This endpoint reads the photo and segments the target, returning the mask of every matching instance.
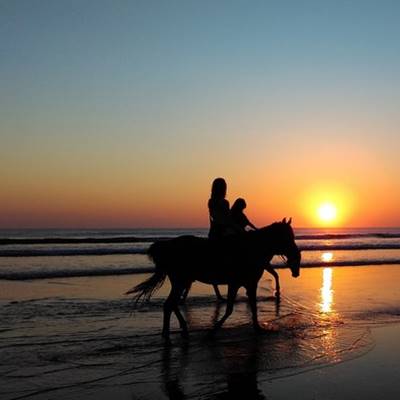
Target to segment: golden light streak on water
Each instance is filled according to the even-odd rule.
[[[332,276],[333,272],[332,268],[324,268],[323,271],[323,280],[321,290],[321,296],[320,311],[324,313],[328,313],[332,312],[333,295],[332,284]]]

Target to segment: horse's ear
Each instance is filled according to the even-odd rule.
[[[282,221],[282,223],[286,224],[286,216]]]
[[[292,219],[292,217],[290,217],[287,223],[289,224],[287,225],[291,225]]]

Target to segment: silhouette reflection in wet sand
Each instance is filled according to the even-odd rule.
[[[174,312],[179,322],[182,331],[182,335],[187,336],[188,332],[186,322],[179,309],[179,301],[184,290],[196,280],[202,282],[210,284],[228,284],[228,297],[225,315],[215,324],[214,329],[220,328],[232,312],[237,293],[240,287],[245,287],[249,301],[252,314],[253,327],[258,332],[265,331],[258,321],[256,292],[258,283],[263,273],[265,265],[269,263],[274,255],[280,255],[285,257],[294,277],[299,277],[301,255],[296,243],[290,221],[283,220],[261,229],[237,235],[231,235],[216,241],[190,236],[183,236],[168,240],[155,242],[149,249],[149,254],[155,263],[156,269],[155,273],[145,281],[131,289],[127,294],[133,294],[136,302],[149,300],[152,295],[164,282],[168,275],[171,285],[171,291],[164,305],[164,317],[162,334],[165,338],[169,337],[171,313]]]
[[[190,342],[182,341],[179,346],[174,346],[169,342],[164,343],[161,372],[162,380],[162,390],[168,399],[175,400],[193,398],[193,388],[189,382],[186,394],[185,386],[182,382],[182,377],[186,377],[184,372],[191,368],[190,361],[193,361],[193,353],[198,352],[198,344],[202,347],[205,358],[197,368],[204,368],[204,361],[211,370],[211,380],[202,383],[194,382],[196,389],[197,397],[211,399],[233,399],[266,400],[267,398],[259,387],[258,376],[263,358],[262,349],[267,338],[263,342],[259,336],[249,337],[244,340],[231,340],[229,334],[228,338],[204,338],[198,343],[191,347]],[[220,306],[217,302],[214,318],[218,315]],[[275,313],[279,315],[279,306],[277,301]],[[206,370],[202,370],[202,376]]]
[[[257,348],[255,347],[253,352],[248,356],[247,360],[237,359],[234,363],[243,363],[245,360],[243,372],[230,372],[226,374],[225,382],[218,382],[222,388],[214,387],[215,392],[204,394],[210,399],[232,399],[267,400],[258,386],[257,367]],[[192,398],[192,396],[186,396],[184,387],[181,382],[181,377],[184,373],[184,368],[188,361],[188,344],[183,345],[180,351],[181,364],[174,369],[171,362],[171,354],[173,351],[172,346],[166,344],[163,353],[162,378],[163,376],[162,390],[168,399],[173,400]],[[201,394],[199,397],[203,397]]]
[[[337,317],[330,319],[327,315],[307,309],[285,297],[283,303],[271,302],[265,309],[270,316],[277,315],[268,321],[272,332],[268,335],[255,335],[246,324],[227,328],[215,336],[206,335],[206,330],[196,330],[189,341],[177,337],[173,344],[167,341],[163,344],[160,388],[166,397],[170,399],[268,399],[267,383],[286,376],[292,376],[327,365],[331,365],[360,355],[369,350],[373,345],[369,331],[362,327],[349,327],[342,323]],[[194,299],[193,308],[187,304],[187,313],[202,314],[202,310],[198,310]],[[196,317],[187,315],[194,325],[198,326],[207,322],[202,319],[196,321]],[[242,314],[246,306],[242,299],[238,305]],[[216,303],[214,319],[221,306]]]

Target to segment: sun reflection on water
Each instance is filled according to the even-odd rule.
[[[333,272],[332,268],[324,268],[323,271],[323,280],[321,290],[321,296],[320,311],[324,313],[331,313],[332,311],[333,296],[332,283],[332,276]]]
[[[323,254],[322,252],[321,258],[323,262],[329,262],[333,260],[333,253],[329,252],[324,252]]]

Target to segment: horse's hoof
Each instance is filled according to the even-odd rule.
[[[269,332],[268,330],[264,328],[260,325],[255,325],[254,328],[254,330],[257,335],[260,334],[268,334]]]
[[[215,337],[217,330],[217,328],[216,330],[214,326],[213,328],[208,331],[206,335],[206,338],[209,339],[213,339]]]
[[[167,332],[163,331],[162,334],[162,338],[168,340],[169,340],[169,332]]]

